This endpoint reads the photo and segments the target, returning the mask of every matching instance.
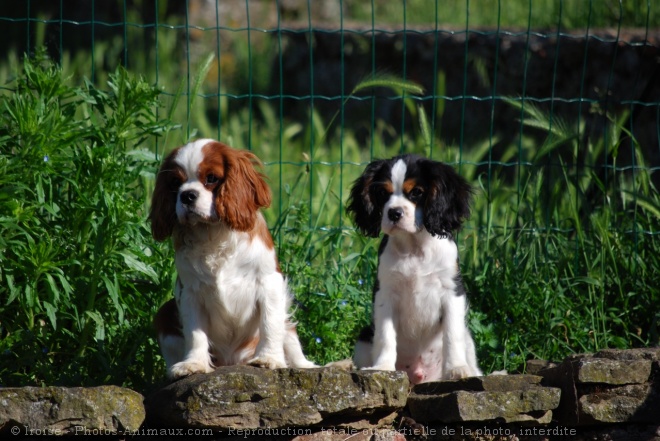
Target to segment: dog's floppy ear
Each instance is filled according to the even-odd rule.
[[[346,210],[348,214],[352,216],[356,225],[363,235],[370,237],[377,237],[380,233],[382,218],[382,206],[374,200],[370,189],[376,174],[390,161],[384,160],[377,160],[370,163],[359,178],[354,182],[351,188]]]
[[[255,155],[249,151],[233,149],[217,143],[226,148],[222,149],[225,171],[225,181],[216,195],[215,205],[218,216],[233,229],[239,231],[250,231],[254,226],[258,210],[262,207],[268,207],[271,203],[271,192],[265,178],[259,171],[261,164]]]
[[[159,170],[157,175],[154,189],[149,217],[153,237],[158,241],[162,241],[166,239],[170,236],[177,221],[176,210],[176,205],[179,187],[184,179],[183,172],[174,160],[179,149],[177,148],[170,153],[163,162]]]
[[[434,235],[446,235],[459,230],[464,222],[470,215],[470,204],[473,190],[469,183],[450,166],[436,161],[428,160],[423,160],[421,164],[423,176],[428,180],[429,184],[424,207],[424,225],[428,232]]]

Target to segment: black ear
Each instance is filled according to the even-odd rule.
[[[373,200],[370,189],[376,174],[389,162],[386,160],[377,160],[370,163],[362,174],[353,184],[351,188],[346,210],[349,215],[351,215],[356,225],[363,235],[370,237],[378,237],[380,231],[382,219],[382,207]]]
[[[473,189],[465,179],[456,173],[454,169],[446,164],[430,160],[422,160],[422,174],[429,184],[424,210],[424,227],[433,235],[446,235],[459,230],[464,222],[470,215],[470,205]]]

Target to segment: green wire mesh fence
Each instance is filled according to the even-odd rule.
[[[274,208],[266,213],[281,245],[303,230],[312,236],[300,246],[310,248],[324,246],[324,233],[340,235],[328,245],[348,262],[365,242],[356,244],[351,222],[343,212],[348,187],[371,159],[406,152],[420,153],[455,165],[476,187],[473,215],[459,240],[475,311],[485,312],[498,302],[513,305],[497,311],[504,326],[522,315],[513,304],[531,302],[529,296],[586,296],[594,308],[587,316],[597,323],[580,333],[588,343],[575,343],[566,324],[572,309],[562,309],[549,320],[548,331],[563,349],[577,350],[610,345],[629,346],[657,341],[660,204],[656,189],[660,179],[660,7],[652,1],[548,0],[373,0],[369,1],[255,0],[183,1],[147,0],[24,0],[0,5],[2,31],[0,77],[4,85],[11,78],[11,66],[41,46],[68,72],[102,87],[119,64],[162,90],[171,119],[183,129],[152,142],[158,156],[194,137],[215,137],[235,147],[251,149],[263,160],[275,197]],[[476,323],[484,316],[477,313],[473,328],[481,342],[500,332]],[[599,343],[598,335],[616,335]]]
[[[432,138],[423,152],[456,163],[473,163],[486,173],[485,190],[490,194],[491,174],[504,169],[521,187],[519,168],[557,165],[559,137],[575,136],[575,154],[561,165],[594,170],[605,180],[609,171],[654,172],[660,159],[657,60],[660,14],[651,2],[607,2],[607,6],[589,1],[532,2],[522,1],[440,2],[260,1],[120,1],[30,0],[5,6],[0,20],[7,31],[3,50],[17,57],[45,44],[53,58],[100,85],[118,63],[145,77],[173,97],[181,87],[184,100],[178,106],[176,121],[184,124],[185,137],[213,136],[261,153],[257,133],[272,118],[278,120],[279,142],[277,154],[261,154],[279,177],[284,163],[340,168],[341,190],[345,185],[344,166],[391,152],[378,150],[378,139],[391,144],[398,138],[398,151],[420,150],[410,138],[418,134],[417,105],[428,114]],[[408,97],[382,86],[351,94],[357,83],[386,74],[421,85],[424,94]],[[290,131],[314,130],[315,123],[322,139],[308,136],[305,148],[308,160],[287,155]],[[368,154],[357,161],[344,157],[346,129]],[[327,142],[329,132],[337,136],[339,157],[323,158],[317,143]],[[617,145],[616,162],[610,150],[589,158],[587,145],[596,141]],[[458,157],[442,153],[443,146],[458,147]],[[246,114],[239,128],[231,115]],[[646,160],[642,165],[636,161],[635,146]],[[299,122],[303,128],[286,126],[289,121]],[[161,151],[173,147],[158,145]]]

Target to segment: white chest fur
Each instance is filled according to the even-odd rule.
[[[188,229],[179,236],[180,244],[176,253],[176,265],[182,288],[177,294],[179,301],[193,302],[198,304],[198,309],[205,312],[209,330],[213,341],[221,342],[229,351],[257,335],[258,321],[258,304],[264,302],[263,296],[274,295],[286,302],[286,286],[282,275],[277,271],[274,250],[267,248],[260,240],[250,238],[248,233],[231,231],[223,227],[210,228],[204,224],[198,227]]]
[[[440,239],[432,236],[425,232],[421,232],[416,239],[420,242],[416,244],[390,237],[380,259],[378,274],[381,295],[388,296],[394,310],[395,326],[398,335],[415,339],[437,333],[442,319],[442,306],[447,297],[455,295],[457,268],[457,246],[451,239]],[[401,323],[401,318],[405,318],[405,323]]]

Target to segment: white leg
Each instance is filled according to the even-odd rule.
[[[274,369],[287,367],[284,352],[284,343],[286,331],[285,324],[287,319],[286,304],[287,293],[285,284],[281,274],[277,273],[265,279],[262,286],[258,287],[261,294],[257,300],[259,304],[260,318],[259,333],[260,339],[256,349],[254,358],[248,361],[248,364]]]
[[[443,351],[444,365],[443,367],[444,379],[459,379],[474,375],[467,361],[467,343],[466,339],[470,337],[465,325],[466,303],[465,296],[459,296],[449,295],[443,305]]]
[[[294,326],[295,325],[289,324],[290,326],[285,335],[284,346],[284,351],[288,367],[301,368],[314,368],[319,366],[308,360],[307,360],[302,350],[300,342]]]
[[[397,337],[393,319],[393,311],[389,293],[381,289],[376,294],[374,305],[374,318],[375,330],[373,342],[372,354],[373,366],[368,369],[381,370],[394,371],[397,357]]]
[[[196,298],[188,293],[184,288],[179,294],[178,306],[182,324],[185,343],[185,358],[181,361],[173,365],[168,371],[169,378],[176,378],[185,376],[196,373],[207,373],[213,370],[212,364],[209,352],[209,342],[207,334],[208,326],[208,318],[203,311]]]
[[[476,354],[476,350],[474,342],[472,337],[470,334],[468,329],[466,329],[467,337],[466,335],[467,349],[467,363],[471,370],[470,376],[482,376],[483,374],[479,367],[477,360]]]

